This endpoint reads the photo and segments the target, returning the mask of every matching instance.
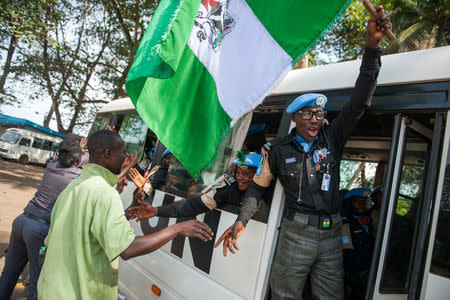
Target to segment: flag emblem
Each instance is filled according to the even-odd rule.
[[[224,36],[230,32],[232,27],[236,24],[235,19],[228,13],[228,0],[219,2],[212,0],[203,0],[194,22],[194,30],[198,31],[196,35],[200,42],[208,41],[212,49],[216,52],[220,49]]]

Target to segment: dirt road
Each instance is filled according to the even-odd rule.
[[[2,254],[9,241],[9,237],[12,223],[15,217],[22,213],[24,208],[31,199],[38,188],[43,176],[44,168],[40,166],[28,165],[23,165],[13,162],[4,160],[0,158],[0,252]],[[19,284],[16,288],[14,293],[11,299],[25,299],[24,289]],[[4,258],[0,258],[0,273],[3,269],[4,263]]]

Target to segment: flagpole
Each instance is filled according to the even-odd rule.
[[[361,0],[361,2],[367,10],[370,13],[372,17],[376,17],[378,15],[376,10],[375,8],[370,1],[371,0]],[[391,42],[392,42],[396,40],[396,38],[391,29],[387,29],[385,33]]]

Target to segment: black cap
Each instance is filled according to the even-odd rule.
[[[78,142],[74,139],[66,139],[62,141],[59,147],[59,152],[68,152],[72,154],[81,153],[82,151],[80,146]]]

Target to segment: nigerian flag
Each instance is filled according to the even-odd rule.
[[[324,0],[320,1],[300,0],[161,0],[146,30],[127,78],[126,90],[141,117],[167,148],[171,151],[190,173],[195,175],[214,161],[217,147],[234,123],[243,115],[259,105],[277,82],[292,66],[329,28],[350,4],[351,0]]]

